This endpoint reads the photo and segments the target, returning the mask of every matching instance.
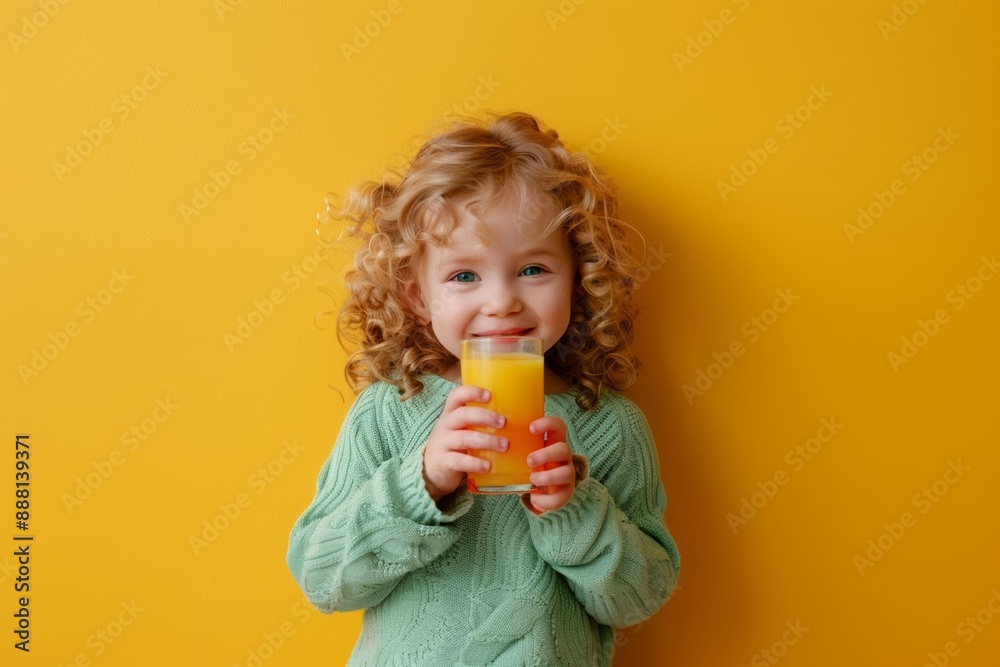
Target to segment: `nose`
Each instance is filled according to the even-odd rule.
[[[481,313],[486,316],[503,317],[520,312],[523,306],[519,292],[515,284],[511,284],[507,282],[496,282],[486,295],[481,307]]]

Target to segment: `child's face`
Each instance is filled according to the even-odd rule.
[[[460,201],[453,206],[459,215],[459,223],[443,245],[427,244],[415,268],[417,283],[409,293],[410,301],[417,315],[430,324],[437,338],[448,351],[459,358],[461,339],[479,336],[520,335],[542,338],[544,349],[548,351],[561,337],[569,325],[575,272],[568,241],[560,229],[542,236],[552,213],[547,207],[533,214],[521,214],[512,203],[495,206],[486,214],[485,229],[478,234],[467,212]]]

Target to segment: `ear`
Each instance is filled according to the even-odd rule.
[[[429,324],[430,320],[430,312],[424,300],[418,282],[414,281],[407,283],[404,290],[404,294],[406,301],[417,318],[420,325],[425,326]]]

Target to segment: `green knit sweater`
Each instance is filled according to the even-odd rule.
[[[605,392],[597,409],[586,413],[576,406],[573,392],[545,396],[545,414],[563,418],[571,451],[590,461],[568,505],[536,516],[517,495],[486,496],[469,494],[464,485],[435,505],[424,487],[421,452],[454,384],[435,375],[423,375],[424,391],[402,402],[395,387],[379,381],[360,393],[351,407],[331,455],[320,471],[315,498],[292,528],[287,563],[307,598],[323,613],[364,609],[363,628],[348,665],[423,667],[481,665],[560,667],[597,667],[611,664],[615,628],[633,625],[652,615],[665,603],[676,583],[680,565],[677,547],[662,521],[667,501],[659,476],[656,451],[645,417],[633,403],[616,393]]]

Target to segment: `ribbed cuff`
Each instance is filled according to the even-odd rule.
[[[417,449],[401,460],[399,471],[399,485],[402,509],[407,517],[417,523],[424,525],[435,526],[455,521],[471,508],[473,500],[464,483],[453,492],[441,499],[440,508],[427,491],[423,475],[423,449]]]
[[[607,489],[596,479],[589,477],[579,483],[567,504],[562,507],[529,518],[529,528],[532,541],[541,558],[552,565],[572,566],[584,562],[593,546],[599,541],[604,530],[608,512],[615,510],[610,505],[610,499]]]
[[[540,522],[552,526],[565,524],[571,524],[579,520],[583,513],[588,512],[587,504],[592,501],[592,497],[595,493],[595,481],[588,478],[577,483],[573,494],[565,505],[557,509],[544,512],[536,516]],[[570,525],[566,529],[572,529]]]

